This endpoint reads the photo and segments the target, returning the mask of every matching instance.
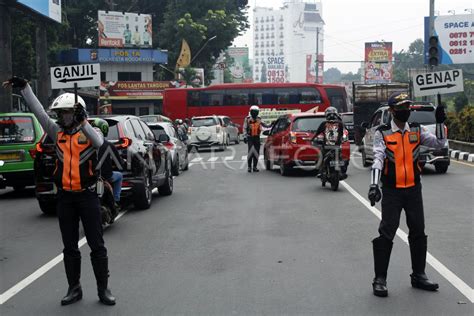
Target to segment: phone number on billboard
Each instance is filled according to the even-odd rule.
[[[453,40],[449,41],[449,54],[454,55],[459,55],[468,54],[468,50],[465,48],[461,48],[463,47],[474,46],[474,40],[470,39],[471,40],[467,40],[464,38],[473,38],[474,36],[474,32],[452,32],[450,33],[449,34],[449,38],[452,39],[460,39],[458,40]]]

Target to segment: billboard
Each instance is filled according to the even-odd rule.
[[[249,51],[248,47],[231,47],[227,49],[227,53],[231,60],[225,64],[229,70],[232,78],[232,82],[237,83],[247,82],[253,78],[252,71],[249,62]]]
[[[315,83],[316,81],[316,69],[315,54],[307,54],[306,57],[306,82],[309,83]],[[318,63],[318,76],[319,78],[318,83],[323,83],[324,63],[324,56],[323,54],[319,54]]]
[[[60,52],[59,61],[63,64],[90,63],[127,63],[142,64],[157,63],[166,64],[168,60],[168,53],[164,51],[145,49],[117,49],[104,48],[100,49],[71,49]]]
[[[365,44],[365,72],[364,79],[365,83],[369,84],[384,83],[391,83],[392,79],[393,72],[392,63],[392,42],[370,42]]]
[[[61,0],[18,0],[18,3],[32,10],[37,13],[53,20],[57,22],[61,23]]]
[[[434,17],[434,35],[438,36],[440,56],[439,64],[453,64],[474,63],[474,14],[467,14],[465,15],[459,15],[437,16]],[[429,34],[429,17],[425,17],[425,64],[428,64]]]
[[[112,11],[98,11],[98,22],[99,40],[98,47],[139,47],[148,48],[152,47],[152,19],[151,15],[147,14],[125,13]]]
[[[273,83],[282,83],[286,82],[286,67],[285,60],[284,56],[277,56],[273,57],[267,57],[266,70],[266,82]]]
[[[164,89],[172,87],[171,83],[168,81],[158,81],[154,82],[136,81],[119,81],[115,82],[109,81],[111,82],[102,82],[100,88],[100,99],[118,100],[139,99],[163,99],[163,91]]]

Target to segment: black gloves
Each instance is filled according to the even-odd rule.
[[[85,109],[84,108],[81,104],[77,103],[74,107],[74,121],[78,122],[76,123],[81,123],[87,118],[87,114]]]
[[[247,136],[244,136],[243,141],[246,145],[248,141],[248,140]]]
[[[10,85],[14,88],[18,88],[22,89],[25,88],[28,82],[28,81],[22,78],[14,76],[8,80],[2,83],[5,88],[9,85]]]
[[[444,123],[447,117],[445,110],[445,107],[441,105],[438,105],[435,112],[436,121],[438,124],[443,123]]]
[[[376,202],[378,202],[381,200],[382,196],[381,192],[378,185],[376,184],[372,184],[369,188],[368,197],[371,203],[371,206],[374,206]]]

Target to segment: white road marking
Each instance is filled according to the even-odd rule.
[[[212,157],[208,159],[208,162],[214,162],[218,160],[220,158],[218,157]]]
[[[194,163],[202,161],[204,159],[202,157],[198,157],[193,159],[192,158],[191,162]]]
[[[445,266],[437,259],[428,252],[427,253],[427,263],[429,264],[450,283],[456,288],[467,298],[474,304],[474,290]],[[370,202],[365,199],[347,183],[345,181],[341,181],[341,184],[358,200],[378,218],[381,219],[381,212],[376,208],[370,205]],[[408,235],[403,231],[399,228],[396,234],[408,245]]]
[[[6,302],[11,298],[20,292],[54,267],[58,264],[63,261],[63,254],[61,253],[45,264],[28,276],[10,288],[0,295],[0,305],[2,305]],[[78,247],[80,248],[87,243],[86,237],[84,237],[78,241]],[[115,220],[115,222],[119,220],[127,211],[125,211],[118,214]]]
[[[234,158],[234,156],[228,156],[223,159],[226,161],[233,160]]]
[[[260,155],[259,158],[259,160],[264,160],[264,156],[262,155]]]
[[[244,161],[248,160],[247,159],[247,155],[243,155],[245,156],[242,156],[241,160]]]

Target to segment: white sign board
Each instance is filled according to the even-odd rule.
[[[434,72],[422,74],[418,74],[413,76],[413,82],[414,94],[416,97],[440,94],[444,94],[451,93],[460,92],[464,91],[463,84],[463,75],[461,69],[457,69],[455,70],[451,70]]]
[[[51,85],[52,89],[56,89],[73,88],[75,83],[79,87],[91,87],[100,86],[100,64],[83,64],[79,65],[75,65],[56,67],[50,67],[51,79]]]

